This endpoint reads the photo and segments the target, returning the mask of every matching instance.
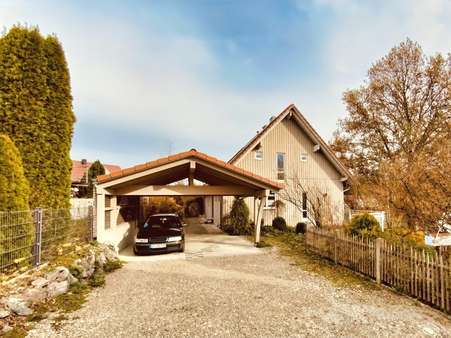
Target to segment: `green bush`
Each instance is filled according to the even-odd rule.
[[[296,228],[295,230],[296,234],[305,234],[307,230],[307,224],[303,222],[300,222],[296,224]]]
[[[88,282],[89,286],[94,287],[103,287],[105,284],[105,275],[102,271],[98,270],[96,270],[93,275],[89,278]]]
[[[150,197],[147,202],[145,206],[145,210],[146,216],[155,214],[160,213],[176,213],[182,218],[184,214],[183,209],[183,205],[177,203],[176,199],[172,197]]]
[[[110,260],[106,262],[103,267],[103,270],[108,273],[116,270],[122,267],[123,264],[122,263],[120,260]]]
[[[190,200],[186,203],[185,211],[185,215],[189,217],[197,217],[205,213],[204,206],[204,199],[201,197],[197,197],[197,198]]]
[[[72,102],[69,73],[63,50],[57,38],[53,36],[43,38],[38,29],[16,25],[0,37],[0,132],[9,136],[14,142],[22,157],[25,176],[28,180],[31,188],[29,202],[30,207],[63,208],[69,207],[71,162],[69,155],[75,118],[72,109]]]
[[[227,219],[228,220],[227,224],[224,224],[221,226],[222,230],[231,235],[249,235],[253,233],[253,228],[249,221],[249,210],[243,198],[241,197],[235,197],[232,206],[231,211]]]
[[[280,231],[287,231],[287,226],[286,222],[284,218],[280,216],[278,216],[274,218],[272,222],[272,227]]]
[[[362,213],[364,214],[355,215],[351,220],[348,227],[348,232],[352,235],[360,235],[372,237],[377,237],[381,233],[381,229],[379,223],[374,216],[367,213]]]

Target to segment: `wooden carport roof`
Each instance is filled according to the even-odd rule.
[[[107,175],[101,175],[97,177],[97,183],[102,184],[139,173],[175,162],[183,160],[193,159],[193,160],[197,159],[231,172],[231,173],[239,175],[268,187],[269,189],[278,190],[282,189],[283,185],[238,167],[232,164],[223,161],[193,149],[190,150],[155,160],[111,173]]]

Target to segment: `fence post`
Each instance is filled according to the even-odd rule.
[[[376,269],[376,280],[377,284],[381,284],[381,254],[383,242],[384,240],[381,238],[377,238],[375,242],[376,244],[375,248],[376,252],[376,263],[375,261]]]
[[[35,236],[34,251],[34,266],[37,266],[41,264],[41,254],[42,232],[42,209],[37,207],[34,211]]]

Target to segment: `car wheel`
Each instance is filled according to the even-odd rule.
[[[137,248],[133,248],[133,251],[134,255],[138,256],[141,254],[135,249]]]

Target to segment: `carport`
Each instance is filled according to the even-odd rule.
[[[242,169],[213,157],[192,149],[192,150],[173,155],[142,164],[106,175],[98,176],[95,188],[95,233],[98,241],[113,245],[118,251],[132,243],[137,223],[138,214],[120,212],[128,208],[133,209],[133,205],[140,196],[231,196],[254,197],[257,204],[256,214],[254,218],[256,226],[255,235],[255,242],[258,243],[260,239],[260,229],[263,207],[270,190],[278,192],[282,187],[280,184]],[[128,202],[125,207],[123,202],[118,204],[118,200]],[[222,219],[223,210],[221,202],[220,214]]]

